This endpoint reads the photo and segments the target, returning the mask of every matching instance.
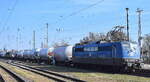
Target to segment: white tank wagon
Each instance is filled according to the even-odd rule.
[[[34,49],[32,50],[24,50],[23,54],[23,58],[26,60],[33,60],[37,57],[35,56],[36,50]]]
[[[30,59],[34,60],[36,56],[36,49],[32,49],[34,50],[30,50],[29,53],[29,59]]]
[[[35,56],[39,56],[39,51],[40,53],[41,48],[37,48],[35,51]]]
[[[41,50],[40,48],[39,54],[38,54],[41,60],[48,60],[53,56],[53,52],[54,48],[42,48]]]
[[[6,58],[15,58],[16,56],[17,51],[11,50],[9,51],[7,51],[5,55]]]
[[[64,46],[56,48],[55,47],[53,54],[54,52],[54,58],[56,63],[71,63],[72,61],[72,50],[73,46]]]
[[[0,57],[5,57],[6,53],[6,51],[0,51]]]
[[[39,55],[41,48],[37,48],[36,50],[35,48],[35,53],[34,56],[35,56],[34,59],[35,57],[34,61],[39,63],[40,59]]]
[[[35,55],[36,59],[39,59],[39,55],[41,48],[37,48],[35,51]]]
[[[23,58],[23,55],[24,51],[22,50],[19,51],[15,54],[17,54],[17,58]]]
[[[23,58],[26,59],[28,54],[28,50],[24,50],[23,54]]]
[[[30,54],[30,50],[24,50],[23,54],[23,58],[26,59],[28,59],[30,57],[29,52]]]
[[[10,54],[12,58],[15,58],[17,54],[17,51],[10,51]]]

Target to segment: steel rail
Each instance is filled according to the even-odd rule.
[[[21,64],[17,63],[14,64],[16,64],[24,66],[32,69],[40,71],[46,73],[60,77],[71,80],[77,82],[87,82],[76,78],[75,78],[68,76],[67,76],[57,73],[50,71],[37,68],[32,67],[28,65]]]
[[[19,82],[26,82],[25,78],[24,80],[23,77],[20,76],[14,72],[7,68],[2,65],[0,65],[1,68],[3,69],[13,77],[13,78]]]
[[[40,75],[48,78],[58,82],[67,82],[63,80],[61,79],[59,79],[55,77],[52,77],[52,76],[39,72],[41,71],[36,70],[26,67],[15,64],[11,63],[9,63],[9,64],[20,68],[25,70],[30,71],[32,72]]]

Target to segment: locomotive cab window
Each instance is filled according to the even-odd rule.
[[[83,48],[75,48],[75,52],[83,52]]]
[[[98,47],[86,47],[85,46],[84,51],[98,51]]]
[[[107,46],[103,47],[98,47],[98,51],[112,51],[112,47],[110,46]]]
[[[130,45],[126,43],[124,43],[123,45],[122,43],[122,47],[127,50],[129,50],[130,49]]]

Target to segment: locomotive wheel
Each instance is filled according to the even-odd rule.
[[[79,64],[75,63],[74,62],[73,67],[78,68],[79,66]]]
[[[113,73],[119,73],[121,68],[116,66],[111,67],[114,69],[112,69]]]

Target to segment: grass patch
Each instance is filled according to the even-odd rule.
[[[66,75],[68,75],[74,77],[81,78],[79,79],[85,80],[89,82],[150,82],[150,78],[146,77],[137,76],[124,74],[119,74],[103,73],[90,71],[81,69],[71,68],[61,66],[45,65],[39,65],[33,64],[33,67],[39,67],[37,68],[47,69],[51,71],[62,73]]]

